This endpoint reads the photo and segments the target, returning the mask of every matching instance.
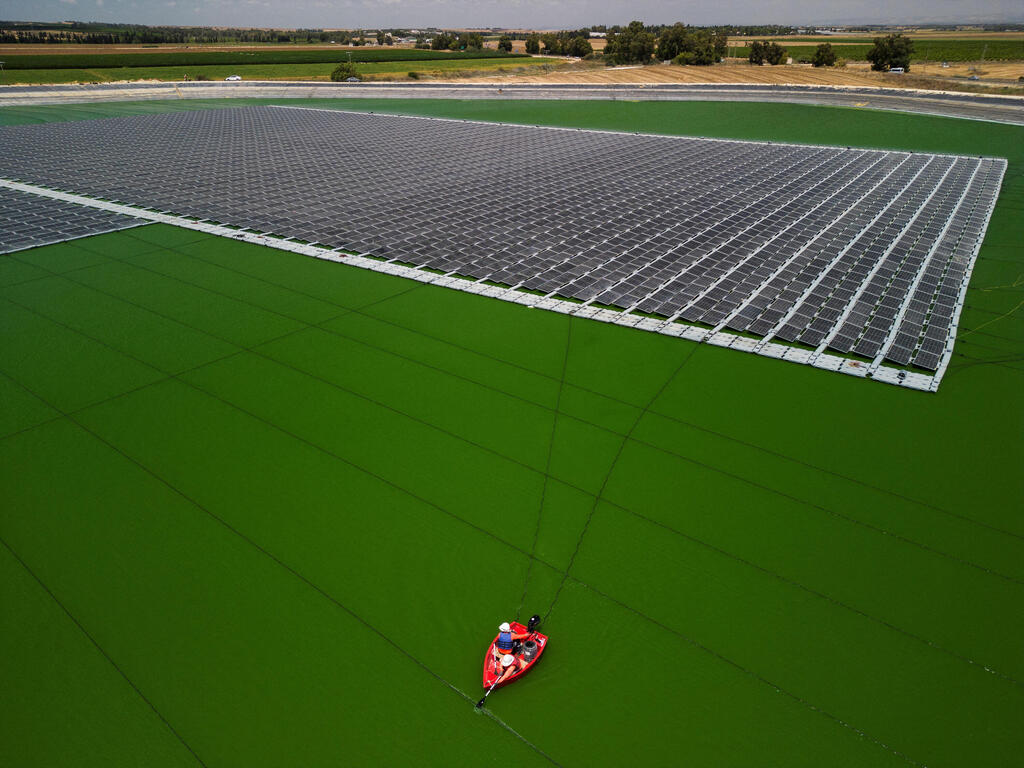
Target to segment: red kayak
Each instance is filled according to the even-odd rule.
[[[531,619],[529,628],[517,622],[510,622],[512,634],[523,634],[530,633],[530,637],[522,641],[515,658],[516,671],[494,686],[502,671],[500,660],[500,654],[496,656],[495,645],[498,639],[497,634],[488,648],[483,665],[483,688],[489,690],[493,687],[499,688],[518,680],[531,670],[540,658],[548,642],[548,638],[534,629],[541,617],[537,616]],[[525,667],[520,663],[525,660]]]

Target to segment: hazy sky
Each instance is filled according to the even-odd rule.
[[[878,0],[725,0],[694,2],[690,0],[633,0],[624,3],[611,0],[223,0],[215,3],[209,0],[0,0],[0,20],[61,20],[100,21],[143,24],[280,27],[355,28],[440,26],[445,27],[509,27],[564,28],[603,24],[623,24],[635,18],[651,23],[682,21],[692,24],[736,23],[741,24],[774,23],[778,24],[940,22],[1024,20],[1023,0],[892,0],[883,3]]]

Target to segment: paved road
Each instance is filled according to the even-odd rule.
[[[1024,97],[864,87],[816,86],[772,86],[741,84],[656,84],[633,85],[565,84],[458,84],[437,82],[429,83],[303,83],[272,81],[241,82],[138,83],[75,85],[0,86],[0,106],[131,100],[241,97],[288,98],[442,98],[642,100],[688,100],[778,102],[854,107],[910,112],[1024,125]]]

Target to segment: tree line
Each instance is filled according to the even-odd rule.
[[[360,45],[373,38],[381,45],[387,45],[389,39],[411,36],[409,30],[399,28],[374,30],[370,39],[362,30],[338,30],[304,29],[288,30],[229,28],[152,26],[121,24],[69,22],[64,29],[54,30],[52,24],[13,22],[0,21],[0,44],[52,44],[67,43],[90,44],[179,44],[206,43],[314,43],[333,42]],[[420,32],[418,39],[422,40],[426,37]]]
[[[694,27],[678,22],[670,26],[646,26],[643,22],[634,20],[624,28],[610,28],[606,33],[606,43],[603,54],[606,63],[611,65],[644,64],[656,59],[663,61],[672,61],[678,64],[711,65],[726,55],[728,36],[717,29]]]
[[[712,25],[697,28],[726,35],[743,36],[779,36],[797,34],[799,30],[795,27],[783,25]],[[612,32],[617,34],[627,30],[629,25],[596,25],[585,30],[589,33],[590,31],[607,33]],[[657,36],[675,24],[655,24],[645,27]]]
[[[901,68],[905,71],[909,71],[914,45],[911,39],[901,34],[892,34],[887,36],[874,38],[872,47],[865,56],[875,71],[887,71],[894,68]],[[762,64],[776,65],[782,63],[786,58],[786,49],[777,43],[765,41],[754,41],[749,46],[748,60],[751,64],[764,65]],[[822,43],[817,46],[810,62],[816,67],[827,67],[834,66],[838,59],[836,51],[830,43]]]
[[[608,28],[603,55],[608,65],[646,64],[655,60],[670,61],[676,64],[706,66],[724,60],[728,49],[728,36],[722,28],[694,27],[678,22],[670,26],[648,26],[640,21],[634,21],[623,28]],[[909,70],[913,41],[902,34],[892,34],[887,36],[875,38],[867,57],[875,71],[885,71],[895,67]],[[748,47],[748,62],[754,65],[777,65],[787,62],[787,49],[776,41],[753,41]],[[838,60],[837,51],[827,42],[817,46],[809,63],[816,67],[833,67]],[[530,44],[528,39],[526,52],[531,53]]]
[[[430,48],[434,50],[481,50],[484,46],[484,38],[482,34],[476,33],[465,33],[441,32],[434,35],[430,43]],[[417,47],[426,45],[425,41],[421,43],[417,42]]]
[[[541,53],[549,55],[572,56],[583,58],[593,53],[593,48],[589,40],[590,29],[579,29],[528,35],[526,39],[526,52],[534,54]]]
[[[710,65],[723,59],[727,51],[728,35],[718,28],[694,27],[678,22],[670,26],[646,26],[642,21],[634,21],[619,30],[610,29],[606,34],[606,44],[603,53],[606,63],[613,65],[648,63],[654,59],[689,65]]]
[[[20,27],[0,27],[0,44],[51,44],[70,43],[96,45],[101,44],[181,44],[235,42],[256,43],[301,42],[327,42],[331,40],[348,41],[355,33],[343,32],[328,32],[320,30],[279,30],[154,27],[127,25],[106,25],[98,29],[72,22],[67,30],[47,31],[26,30]]]

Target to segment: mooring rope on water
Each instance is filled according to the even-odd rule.
[[[569,577],[576,558],[580,550],[582,542],[588,530],[597,508],[601,501],[608,482],[629,440],[643,418],[669,385],[688,362],[699,347],[695,343],[670,375],[643,407],[622,439],[597,493],[587,518],[578,538],[574,551],[564,572],[554,596],[543,618],[545,622],[553,611],[559,599],[565,584]]]
[[[523,604],[524,604],[535,555],[548,484],[550,479],[550,471],[554,444],[560,411],[560,407],[566,379],[567,367],[571,346],[573,317],[568,315],[567,334],[551,430],[549,437],[547,455],[540,499],[536,519],[534,535],[530,550],[527,569],[524,578],[520,602],[515,614],[516,620],[520,620]]]

